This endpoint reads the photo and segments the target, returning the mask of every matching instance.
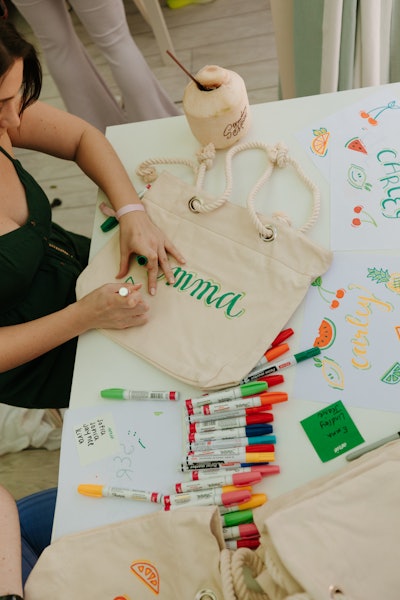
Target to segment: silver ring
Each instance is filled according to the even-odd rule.
[[[214,591],[209,589],[203,589],[199,591],[198,591],[194,599],[195,600],[218,600],[218,598]]]
[[[121,297],[125,297],[129,295],[129,291],[127,287],[123,286],[118,291],[118,292]]]
[[[272,226],[266,226],[265,229],[269,231],[271,235],[268,235],[260,233],[259,236],[261,240],[266,242],[270,242],[275,240],[278,234],[276,228]]]

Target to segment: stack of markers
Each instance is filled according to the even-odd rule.
[[[273,415],[271,411],[273,404],[286,401],[288,397],[285,392],[268,392],[268,387],[283,382],[283,377],[279,375],[264,381],[257,381],[230,388],[185,401],[188,436],[187,441],[187,452],[180,466],[182,471],[190,473],[191,480],[176,485],[177,495],[196,494],[197,501],[204,495],[212,499],[211,490],[215,500],[208,502],[219,506],[227,548],[247,547],[256,548],[259,544],[259,534],[253,522],[252,508],[262,505],[266,500],[266,494],[253,494],[252,485],[260,482],[263,476],[279,473],[279,466],[268,464],[275,460],[275,448],[276,438],[273,434]]]

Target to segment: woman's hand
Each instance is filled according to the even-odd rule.
[[[143,325],[148,321],[148,314],[149,306],[143,299],[140,289],[143,284],[134,284],[124,283],[124,285],[118,284],[106,284],[86,295],[77,302],[77,307],[80,308],[81,315],[86,325],[86,330],[93,329],[123,329],[131,327]],[[122,296],[118,293],[121,287],[127,288],[128,292],[127,296]]]
[[[160,266],[170,284],[174,284],[174,276],[168,258],[167,253],[171,254],[180,264],[184,264],[185,260],[183,256],[158,227],[153,224],[145,212],[132,212],[124,215],[120,218],[120,268],[116,278],[123,278],[128,272],[130,258],[132,254],[142,255],[146,257],[148,261],[146,267],[148,271],[148,291],[152,296],[156,293],[158,269]]]

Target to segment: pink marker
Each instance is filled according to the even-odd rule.
[[[237,473],[218,474],[214,477],[210,477],[199,480],[188,481],[175,484],[175,489],[177,493],[182,493],[206,489],[210,489],[228,485],[242,486],[254,484],[260,482],[262,478],[261,472],[256,472],[242,473]]]
[[[252,473],[259,472],[263,477],[280,473],[280,467],[277,465],[262,465],[260,464],[247,467],[235,466],[226,466],[213,469],[212,468],[203,470],[194,470],[190,472],[191,477],[193,481],[205,479],[210,479],[210,478],[231,473]]]
[[[248,523],[246,524],[240,524],[236,526],[223,527],[223,534],[225,540],[241,538],[259,538],[260,534],[257,527],[254,523]]]
[[[251,492],[247,490],[241,490],[229,492],[224,492],[219,489],[204,490],[182,494],[164,495],[163,500],[165,511],[175,507],[191,505],[215,505],[228,507],[229,506],[247,502],[251,499]]]

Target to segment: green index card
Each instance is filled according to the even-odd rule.
[[[301,421],[301,425],[322,462],[326,462],[348,451],[363,442],[364,440],[354,423],[347,410],[340,400],[322,409]]]

